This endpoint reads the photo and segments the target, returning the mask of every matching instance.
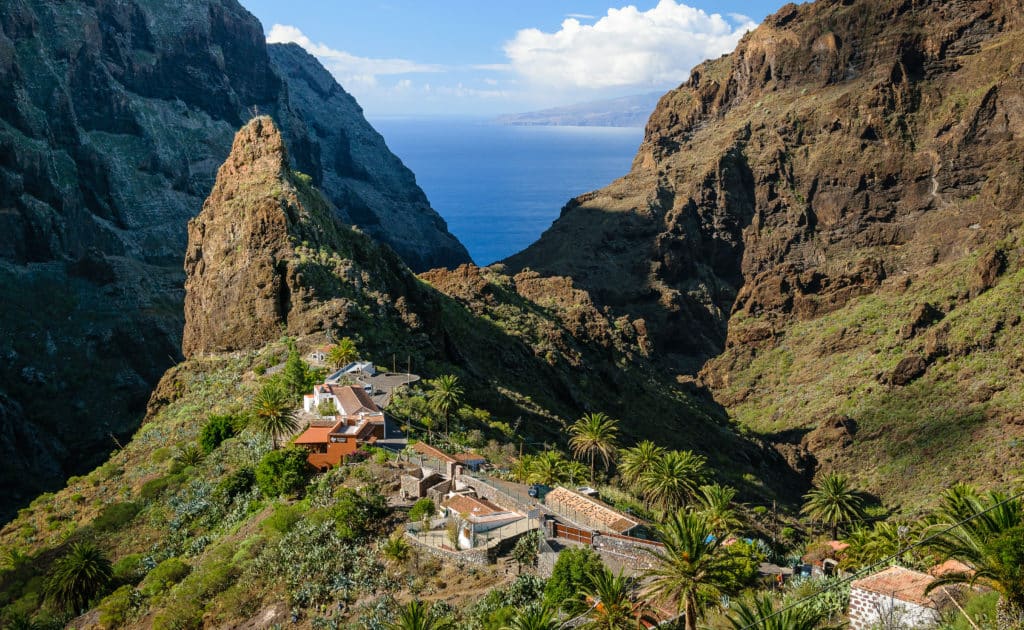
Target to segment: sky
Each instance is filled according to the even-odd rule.
[[[261,21],[269,42],[295,42],[316,56],[363,107],[368,116],[465,115],[487,116],[666,90],[686,80],[690,69],[699,62],[731,51],[742,35],[783,4],[782,0],[650,0],[628,4],[626,0],[442,0],[290,0],[240,0]]]

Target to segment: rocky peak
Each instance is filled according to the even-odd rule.
[[[256,117],[236,134],[230,155],[218,171],[216,183],[200,214],[189,222],[189,242],[185,258],[186,284],[183,352],[187,358],[199,353],[258,347],[275,338],[287,324],[295,278],[289,274],[289,263],[294,257],[292,234],[298,213],[304,213],[289,165],[288,153],[281,133],[270,117]]]

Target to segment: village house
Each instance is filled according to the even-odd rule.
[[[347,364],[325,378],[325,383],[332,384],[338,384],[346,377],[355,379],[367,377],[372,377],[376,375],[376,369],[373,363],[369,361],[358,361]]]
[[[522,514],[507,510],[484,498],[478,498],[464,494],[456,494],[446,499],[443,504],[445,515],[456,522],[458,529],[458,549],[470,549],[477,545],[477,535],[517,522],[525,518]]]
[[[547,493],[544,499],[545,506],[553,512],[575,524],[601,532],[605,532],[625,536],[634,536],[644,533],[644,528],[639,519],[623,514],[596,498],[559,486]]]
[[[315,365],[322,365],[326,362],[330,349],[329,345],[315,349],[309,353],[308,360]]]
[[[935,626],[939,620],[938,599],[944,595],[940,589],[926,595],[925,590],[935,579],[932,575],[897,566],[892,567],[852,582],[851,587],[849,617],[852,630],[863,630],[876,627],[926,628]]]
[[[322,384],[315,387],[314,392],[304,397],[304,410],[321,418],[311,422],[308,428],[294,440],[294,444],[304,447],[309,451],[308,462],[319,470],[324,470],[341,464],[347,456],[353,455],[361,444],[372,444],[385,436],[385,418],[383,413],[361,387]],[[320,413],[324,406],[333,408],[334,414],[326,417]]]

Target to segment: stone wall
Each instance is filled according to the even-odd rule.
[[[892,596],[868,591],[858,588],[851,589],[849,614],[851,630],[866,630],[877,627],[888,628],[925,628],[934,627],[939,619],[938,611],[934,608],[896,599]]]
[[[418,548],[443,561],[484,566],[491,563],[491,559],[487,548],[480,548],[457,551],[435,547],[425,543],[407,531],[405,535],[409,542],[413,544]]]
[[[634,569],[643,570],[653,566],[654,557],[651,552],[661,551],[664,547],[653,542],[648,543],[634,539],[606,535],[595,532],[593,538],[592,548],[600,554],[605,554],[615,557],[619,563],[630,564]]]

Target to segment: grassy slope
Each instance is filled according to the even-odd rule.
[[[1011,252],[1008,269],[995,286],[974,299],[967,299],[969,278],[982,251],[936,267],[912,279],[906,287],[895,286],[855,300],[839,310],[816,319],[792,323],[772,348],[759,353],[747,366],[732,373],[729,385],[720,393],[738,402],[729,408],[739,422],[757,433],[777,436],[798,429],[811,430],[831,414],[847,415],[859,424],[852,445],[844,448],[837,444],[817,455],[824,467],[848,470],[863,488],[910,508],[920,506],[931,493],[956,481],[999,483],[1014,479],[1024,461],[1024,425],[1022,421],[1024,327],[1019,319],[1020,296],[1024,290],[1024,270],[1019,259],[1020,232],[999,245]],[[904,387],[881,383],[904,357],[923,354],[946,329],[948,354],[938,357],[923,376]],[[900,335],[915,305],[930,303],[949,312],[942,321],[907,341]],[[747,326],[757,322],[744,314],[732,323]]]

